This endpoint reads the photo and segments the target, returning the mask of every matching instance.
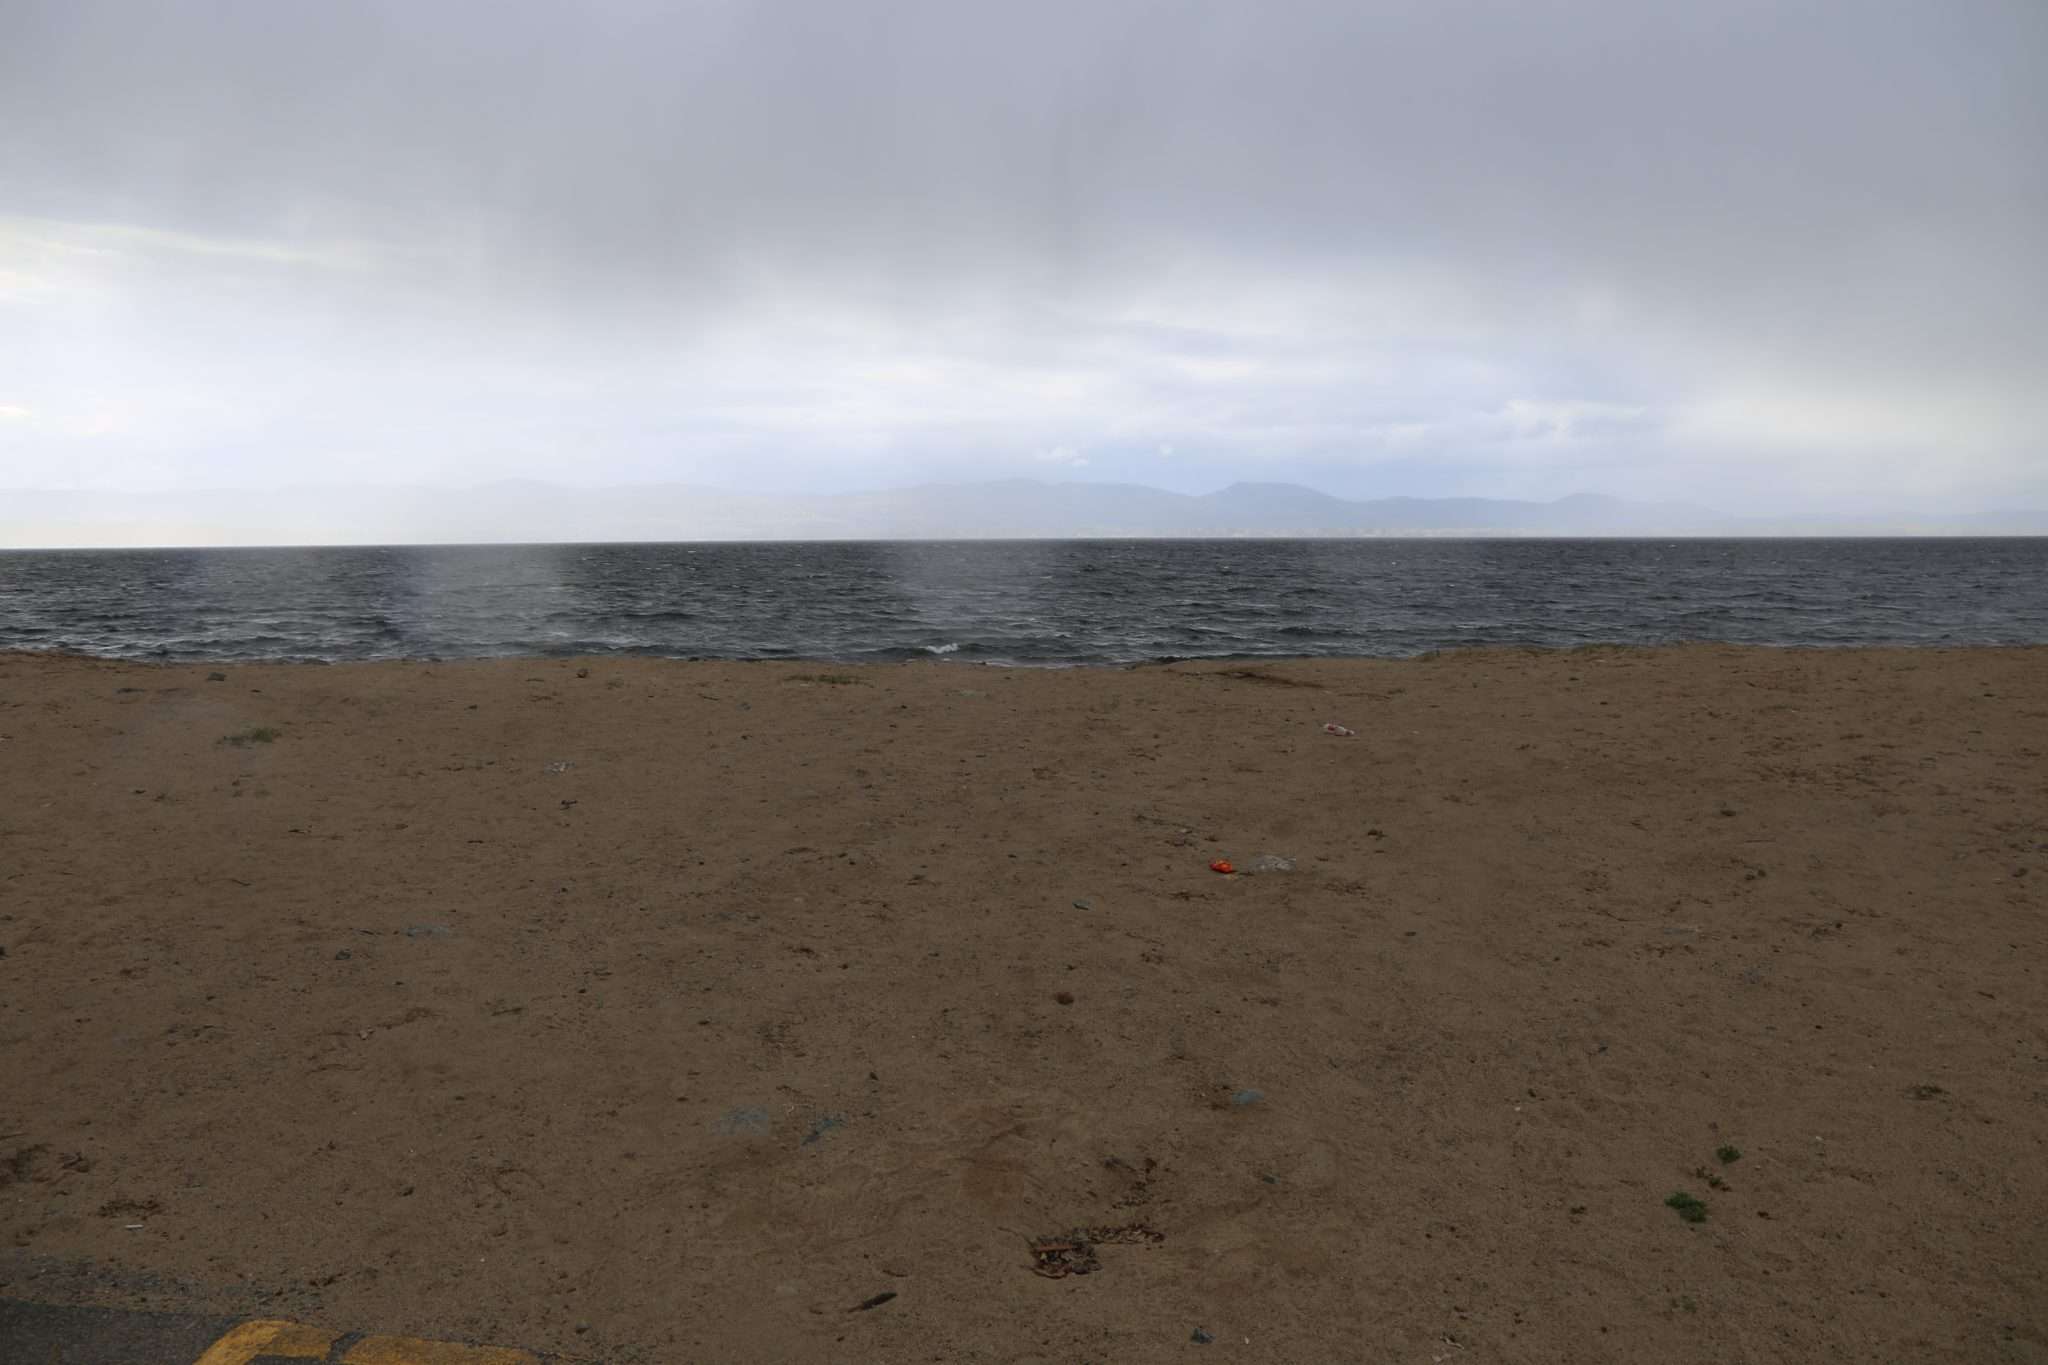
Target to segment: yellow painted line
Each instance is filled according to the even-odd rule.
[[[527,1351],[498,1347],[475,1347],[446,1342],[396,1336],[370,1336],[358,1343],[343,1356],[344,1365],[539,1365],[538,1358]]]
[[[261,1356],[325,1360],[339,1333],[281,1320],[254,1320],[237,1325],[214,1343],[194,1365],[245,1365]]]

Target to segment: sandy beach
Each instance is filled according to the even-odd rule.
[[[623,1361],[2045,1361],[2048,1338],[2048,649],[1807,651],[1690,647],[1053,671],[592,660],[290,666],[150,666],[0,655],[0,1292],[279,1314]]]

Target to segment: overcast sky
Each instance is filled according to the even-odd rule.
[[[570,3],[0,0],[0,486],[141,489],[540,478],[591,485],[663,480],[820,491],[1002,476],[1126,479],[1200,492],[1236,479],[1296,479],[1339,493],[1680,496],[1739,509],[2048,503],[2048,5],[2039,0],[1300,2],[745,0]]]

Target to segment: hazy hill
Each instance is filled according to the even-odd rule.
[[[226,490],[133,494],[38,491],[0,492],[0,547],[95,545],[200,545],[1022,537],[1557,535],[2045,534],[2048,513],[2022,511],[1893,522],[1740,518],[1685,504],[1647,504],[1582,493],[1547,502],[1472,498],[1347,500],[1288,483],[1239,483],[1198,497],[1132,484],[1007,480],[941,484],[851,494],[774,496],[675,484],[589,489],[513,480],[470,488]]]

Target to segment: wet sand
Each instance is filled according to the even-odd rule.
[[[861,668],[607,660],[220,668],[0,655],[0,1294],[246,1310],[620,1360],[1365,1361],[2044,1360],[2048,1339],[2048,649],[1801,652],[1695,647],[1034,672],[923,664]],[[1665,1203],[1682,1191],[1706,1205],[1694,1224]],[[1270,854],[1295,869],[1221,876]]]

